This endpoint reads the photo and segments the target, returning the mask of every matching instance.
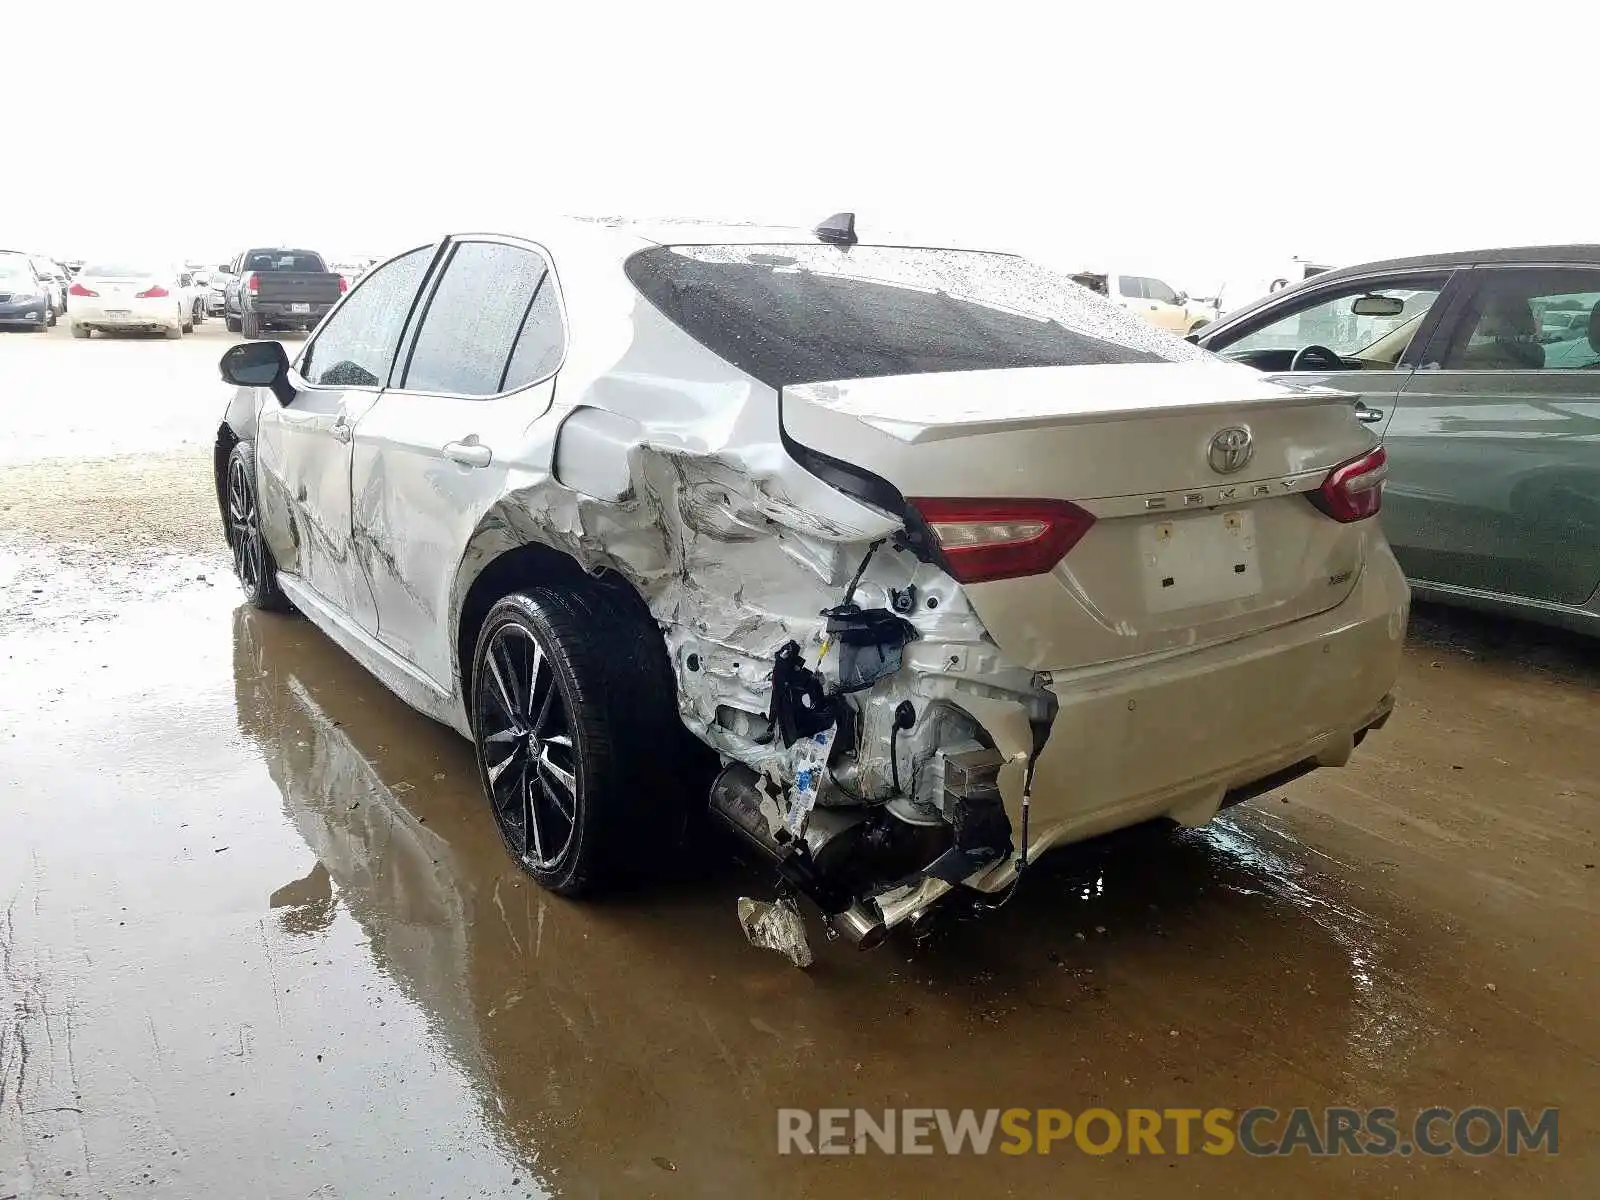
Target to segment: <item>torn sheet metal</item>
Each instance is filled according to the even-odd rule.
[[[795,902],[787,897],[771,902],[765,902],[742,896],[738,901],[738,916],[747,938],[752,945],[781,953],[800,969],[809,968],[814,961],[805,930],[804,921]]]

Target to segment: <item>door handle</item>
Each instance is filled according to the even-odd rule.
[[[1354,412],[1360,422],[1369,424],[1381,422],[1386,414],[1381,410],[1358,403]]]
[[[474,441],[453,441],[446,444],[442,449],[445,457],[459,464],[470,467],[487,467],[492,459],[492,450]]]
[[[352,440],[353,430],[342,414],[335,422],[331,428],[332,435],[342,443],[348,443]]]

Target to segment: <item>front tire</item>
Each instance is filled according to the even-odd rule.
[[[225,327],[228,332],[235,333],[241,332],[241,325],[238,319],[230,315],[225,314],[224,319]]]
[[[47,328],[54,328],[58,322],[58,315],[52,301],[47,308]]]
[[[287,598],[278,586],[276,562],[261,533],[257,498],[256,467],[252,443],[240,442],[230,451],[224,480],[224,519],[228,542],[233,553],[234,571],[248,602],[257,609],[285,611],[290,607]]]
[[[677,714],[676,683],[657,627],[614,595],[595,587],[565,589],[537,588],[503,597],[491,610],[480,633],[473,658],[471,716],[481,784],[506,847],[518,864],[545,888],[568,897],[596,893],[650,866],[650,856],[669,853],[685,827],[686,809],[675,780],[684,731]]]

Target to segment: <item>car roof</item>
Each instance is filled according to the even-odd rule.
[[[1353,264],[1315,274],[1286,288],[1260,296],[1224,314],[1220,320],[1205,329],[1199,340],[1203,346],[1215,335],[1232,329],[1242,320],[1251,318],[1266,308],[1275,307],[1287,298],[1343,280],[1396,271],[1419,269],[1447,269],[1480,265],[1523,263],[1534,265],[1565,265],[1600,266],[1600,244],[1580,243],[1491,248],[1409,256]]]
[[[737,222],[709,219],[679,218],[583,217],[564,217],[556,220],[569,226],[608,230],[639,243],[662,245],[779,244],[824,244],[811,227]],[[1000,246],[963,244],[949,239],[931,239],[902,231],[858,222],[859,245],[867,245],[968,250],[996,253],[1011,252]]]
[[[1412,256],[1355,264],[1319,273],[1306,282],[1314,281],[1320,285],[1332,280],[1380,271],[1435,267],[1453,267],[1514,262],[1526,262],[1544,264],[1600,264],[1600,244],[1565,244],[1494,248]]]

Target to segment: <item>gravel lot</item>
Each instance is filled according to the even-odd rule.
[[[232,338],[215,319],[181,342],[0,333],[0,1196],[1048,1196],[1583,1196],[1600,1189],[1600,648],[1572,637],[1430,609],[1417,613],[1396,716],[1353,760],[1239,808],[1204,831],[1082,847],[1047,862],[1011,906],[918,948],[897,941],[868,956],[826,944],[808,975],[746,945],[734,915],[735,896],[766,886],[735,865],[602,905],[570,904],[534,889],[507,860],[477,789],[468,744],[400,705],[306,622],[243,610],[223,552],[209,476],[210,443],[226,395],[214,362]],[[794,1158],[775,1153],[778,1107],[1293,1107],[1562,1106],[1559,1156],[1330,1159],[1128,1155]]]

